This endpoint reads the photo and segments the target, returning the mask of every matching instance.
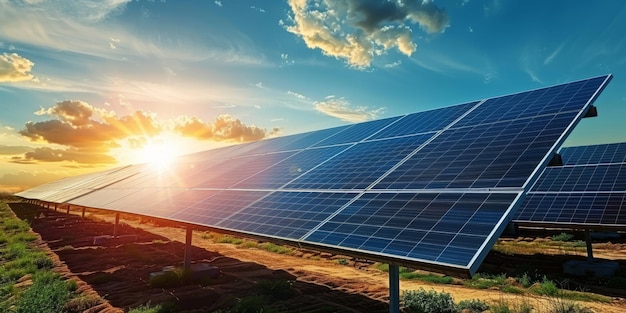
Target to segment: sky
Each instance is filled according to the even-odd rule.
[[[584,119],[565,142],[565,146],[626,142],[626,1],[610,1],[394,0],[280,0],[266,1],[230,0],[179,1],[169,0],[0,0],[0,191],[14,192],[64,177],[131,164],[143,163],[206,149],[411,113],[612,73],[614,78],[596,102],[599,117]]]

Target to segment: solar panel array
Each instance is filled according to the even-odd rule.
[[[72,198],[64,197],[63,201],[71,204],[139,214],[206,226],[220,230],[368,257],[377,260],[474,273],[508,222],[525,191],[612,77],[608,75],[560,85],[422,112],[206,151],[180,157],[169,169],[158,171],[145,164],[98,174],[87,180],[99,183],[80,185]],[[47,192],[60,187],[53,183],[34,188],[17,195],[48,201],[60,200]],[[118,180],[116,173],[128,176]]]
[[[573,147],[568,147],[560,149],[564,165],[546,168],[539,179],[534,185],[514,218],[514,222],[525,224],[570,227],[597,228],[626,228],[626,143],[607,144]]]

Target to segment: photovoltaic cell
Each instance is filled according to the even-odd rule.
[[[586,80],[530,91],[515,94],[507,96],[489,99],[486,101],[456,124],[455,127],[484,124],[517,119],[548,114],[552,115],[564,112],[579,111],[589,102],[595,100],[595,95],[604,83],[607,77],[603,76]]]
[[[289,152],[284,152],[260,155],[256,156],[247,156],[230,160],[226,162],[221,163],[217,166],[213,166],[207,171],[197,172],[197,175],[204,175],[205,179],[196,185],[197,188],[227,188],[244,180],[287,159],[298,151],[291,151]]]
[[[531,189],[513,219],[514,222],[535,225],[557,225],[561,227],[584,227],[589,228],[626,227],[626,213],[625,209],[626,187],[626,143],[608,144],[563,148],[560,152],[566,165],[546,168]]]
[[[523,204],[516,213],[514,221],[521,222],[528,222],[538,224],[554,224],[584,226],[602,226],[606,227],[613,226],[617,226],[626,227],[626,193],[622,192],[612,193],[529,193],[526,197]]]
[[[614,164],[599,166],[592,165],[556,167],[547,168],[532,189],[533,192],[577,192],[607,191],[611,192],[616,191],[626,192],[626,163],[621,164]]]
[[[496,225],[504,216],[518,194],[469,193],[366,193],[336,215],[307,237],[303,241],[333,246],[338,246],[376,254],[393,255],[412,259],[453,264],[457,266],[470,266],[473,259]]]
[[[600,164],[611,163],[626,163],[626,143],[615,143],[613,144],[604,144],[562,148],[559,153],[561,154],[565,166],[566,165]]]
[[[332,136],[315,144],[314,146],[324,146],[348,143],[352,143],[359,142],[371,136],[382,129],[400,119],[400,117],[391,117],[393,118],[388,118],[355,124]]]
[[[347,124],[347,126],[343,126],[326,129],[307,133],[302,137],[279,148],[280,151],[285,151],[297,149],[302,149],[310,147],[321,141],[326,139],[352,126]]]
[[[421,135],[360,143],[353,146],[336,157],[331,159],[285,186],[290,189],[364,189],[373,183],[383,174],[402,159],[407,156],[433,135]]]
[[[441,130],[470,109],[479,102],[469,102],[471,103],[462,104],[450,107],[443,108],[422,112],[415,113],[404,116],[397,122],[389,126],[373,136],[369,139],[389,138],[436,131]]]
[[[246,207],[217,224],[218,227],[255,234],[297,240],[344,205],[353,198],[356,194],[344,193],[298,192],[282,192],[278,191]]]
[[[190,222],[202,225],[212,226],[216,225],[227,217],[246,207],[252,203],[271,193],[264,191],[251,191],[225,190],[223,191],[205,191],[208,196],[204,199],[188,206],[186,209],[170,214],[168,218],[176,220]]]
[[[327,160],[333,157],[349,147],[344,145],[342,146],[337,146],[303,150],[280,162],[239,183],[233,185],[233,188],[250,189],[277,189],[314,167]]]
[[[449,129],[443,132],[374,187],[376,189],[413,189],[523,187],[530,175],[571,123],[577,112],[570,112],[552,115],[546,115],[503,122]]]

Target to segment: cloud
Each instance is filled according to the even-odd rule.
[[[1,145],[0,143],[0,155],[14,155],[21,154],[32,151],[34,149],[29,147],[23,146],[15,146]]]
[[[293,16],[289,17],[293,25],[287,25],[283,20],[279,22],[286,30],[301,37],[309,48],[319,49],[326,55],[345,60],[351,66],[357,68],[366,68],[370,66],[374,56],[383,54],[390,49],[396,48],[400,53],[410,56],[414,53],[417,47],[413,40],[413,29],[408,25],[415,24],[428,33],[441,33],[449,24],[449,19],[445,11],[437,7],[431,1],[403,0],[394,2],[383,0],[347,0],[343,1],[299,0],[288,0]]]
[[[162,128],[151,114],[141,111],[137,111],[130,115],[119,117],[114,113],[102,109],[98,109],[82,101],[65,100],[48,109],[42,109],[35,113],[39,115],[47,114],[58,118],[41,122],[27,122],[24,129],[18,132],[33,141],[40,141],[57,144],[80,149],[91,149],[106,150],[118,146],[115,141],[130,136],[140,134],[151,136],[161,132]]]
[[[23,157],[16,157],[11,160],[12,163],[22,163],[29,164],[36,163],[33,161],[44,162],[58,162],[67,161],[84,164],[113,164],[117,162],[116,159],[109,155],[104,153],[86,151],[79,149],[68,149],[64,150],[45,147],[37,148],[32,151],[26,152]]]
[[[35,63],[23,57],[22,57],[15,53],[10,54],[4,53],[0,57],[0,82],[17,82],[24,81],[35,80],[34,76],[29,73],[32,69]]]
[[[291,91],[287,91],[287,94],[291,95],[299,99],[306,99],[306,97],[298,93]]]
[[[0,191],[4,190],[10,192],[16,192],[38,185],[63,178],[64,177],[70,176],[69,173],[58,172],[54,173],[52,172],[30,171],[18,171],[20,172],[0,175]]]
[[[213,123],[207,123],[196,117],[180,116],[175,121],[174,131],[186,137],[190,137],[202,140],[241,142],[254,141],[273,136],[279,133],[281,129],[274,128],[270,131],[253,126],[248,126],[239,120],[229,115],[219,115]]]
[[[314,104],[315,109],[325,114],[339,119],[344,121],[356,123],[374,119],[385,109],[383,108],[373,109],[373,110],[366,107],[355,107],[350,104],[349,101],[342,97],[338,98],[331,96],[322,101],[316,102]]]

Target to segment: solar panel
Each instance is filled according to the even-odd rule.
[[[461,267],[469,266],[498,223],[502,221],[518,193],[366,193],[305,238],[305,242],[342,247],[355,250],[410,259],[451,264]]]
[[[157,171],[148,166],[135,166],[138,172],[122,180],[95,187],[84,196],[68,201],[74,204],[87,203],[93,207],[158,217],[274,240],[364,256],[372,259],[399,263],[410,262],[424,268],[444,268],[473,273],[505,227],[528,187],[575,126],[610,79],[611,75],[418,113],[212,150],[181,157],[176,164],[165,171]]]
[[[304,192],[275,192],[235,213],[217,224],[218,227],[253,234],[278,237],[282,239],[290,239],[295,240],[299,239],[309,231],[323,221],[353,198],[355,194],[348,193]]]
[[[626,228],[626,143],[607,144],[562,148],[560,151],[565,165],[546,168],[532,188],[513,219],[514,222],[526,225],[537,225],[567,227],[600,228]]]
[[[378,178],[401,160],[420,146],[433,135],[420,135],[360,143],[353,146],[336,157],[327,161],[288,184],[285,188],[294,189],[363,189],[375,182]]]
[[[571,147],[562,148],[559,153],[561,154],[564,164],[565,165],[599,164],[610,163],[622,163],[626,162],[626,143],[614,143],[612,144],[606,144]]]
[[[476,101],[449,107],[436,109],[432,110],[410,114],[403,117],[397,122],[382,130],[378,133],[368,139],[374,139],[389,138],[424,133],[441,130],[477,104],[478,102]]]

